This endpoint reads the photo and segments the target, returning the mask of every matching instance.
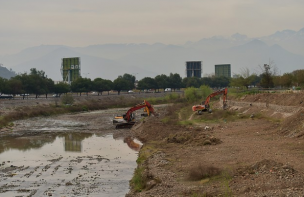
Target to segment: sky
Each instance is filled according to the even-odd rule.
[[[65,45],[73,47],[81,47],[90,45],[114,43],[146,43],[150,44],[158,43],[182,45],[188,41],[197,41],[203,38],[215,36],[230,36],[236,33],[244,34],[250,37],[268,36],[278,31],[289,29],[297,31],[304,27],[304,0],[298,0],[174,0],[70,0],[0,0],[0,56],[16,53],[26,48],[41,45]]]

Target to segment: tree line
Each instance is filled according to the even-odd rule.
[[[9,79],[0,78],[0,92],[3,94],[23,95],[23,97],[27,94],[32,94],[36,95],[36,98],[43,94],[47,98],[50,93],[54,93],[59,95],[70,92],[85,93],[94,91],[100,94],[114,90],[118,92],[136,89],[140,91],[148,89],[153,89],[155,92],[169,88],[175,91],[176,89],[192,87],[197,88],[204,85],[214,88],[226,87],[230,86],[239,87],[244,87],[257,86],[266,88],[279,87],[277,86],[288,88],[292,86],[300,86],[304,87],[304,70],[298,70],[278,76],[272,66],[266,64],[262,67],[263,71],[262,74],[258,75],[254,73],[250,74],[249,69],[246,68],[242,69],[240,74],[233,78],[221,77],[215,77],[215,76],[199,78],[194,77],[188,78],[183,78],[177,73],[168,75],[162,74],[155,77],[146,77],[138,81],[137,82],[135,76],[127,73],[121,76],[118,76],[114,81],[100,78],[96,78],[93,80],[81,77],[73,81],[70,85],[66,83],[62,82],[55,84],[53,80],[47,77],[44,71],[40,71],[34,68],[30,69],[30,73],[19,74]]]
[[[244,87],[248,89],[248,88],[252,86],[256,87],[269,88],[289,88],[293,86],[298,88],[299,89],[304,88],[304,69],[294,71],[289,73],[285,73],[282,75],[278,75],[278,71],[277,71],[276,67],[270,64],[264,64],[264,65],[260,67],[262,72],[261,72],[260,76],[255,73],[250,74],[249,68],[245,68],[241,69],[240,74],[230,80],[230,84],[228,85],[235,87]]]

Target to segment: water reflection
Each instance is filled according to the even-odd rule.
[[[25,151],[33,149],[41,149],[44,145],[53,143],[57,137],[64,139],[63,147],[66,152],[83,152],[83,147],[82,142],[84,139],[92,137],[95,134],[87,133],[65,133],[63,134],[48,134],[33,136],[20,137],[16,137],[8,136],[0,138],[0,154],[6,151],[13,150]],[[135,151],[139,151],[142,145],[141,143],[130,136],[123,138],[123,142],[127,144],[129,148]],[[115,138],[118,139],[120,138]]]
[[[69,134],[65,134],[61,137],[64,137],[64,149],[65,151],[76,152],[82,152],[82,141],[87,138],[91,137],[94,134],[86,133],[67,133]]]
[[[138,142],[134,141],[136,140],[134,139],[129,136],[125,138],[124,137],[124,142],[127,143],[128,147],[132,149],[133,150],[134,150],[138,152],[140,149],[142,145]]]
[[[42,147],[46,144],[53,143],[55,140],[57,135],[47,135],[45,136],[36,136],[18,137],[6,136],[0,138],[0,154],[6,151],[16,149],[16,150],[25,151],[33,149],[38,149]]]
[[[70,133],[52,134],[54,133],[33,136],[13,137],[0,137],[0,156],[1,160],[0,171],[0,187],[14,183],[14,187],[7,190],[0,191],[0,196],[29,196],[33,193],[36,196],[43,196],[51,194],[53,196],[96,196],[100,197],[123,196],[129,191],[129,181],[132,177],[136,164],[137,154],[134,150],[139,150],[141,144],[130,137],[118,139],[114,139],[112,135],[99,136],[89,133]]]

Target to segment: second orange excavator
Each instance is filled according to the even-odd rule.
[[[134,106],[129,109],[126,113],[121,116],[118,116],[114,117],[113,122],[113,124],[117,124],[115,129],[130,128],[135,124],[134,118],[135,119],[133,112],[139,109],[144,108],[144,114],[141,114],[141,116],[150,116],[150,114],[151,114],[155,115],[155,111],[151,104],[148,101],[144,100],[144,102]]]
[[[201,103],[203,104],[199,105],[194,105],[192,108],[193,111],[197,111],[199,113],[197,114],[202,114],[203,111],[207,111],[211,112],[210,106],[209,103],[211,98],[218,95],[223,94],[223,109],[226,109],[227,105],[227,96],[228,90],[229,89],[225,88],[214,92],[207,96],[206,100]]]

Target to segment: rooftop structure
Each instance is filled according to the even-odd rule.
[[[220,77],[225,76],[223,77],[231,78],[231,65],[229,64],[218,64],[220,65],[215,65],[215,77]]]
[[[63,80],[63,81],[68,83],[71,84],[71,82],[75,80],[80,77],[81,77],[81,73],[80,58],[78,57],[73,57],[71,58],[64,58],[62,59],[61,72]]]
[[[187,61],[186,64],[186,77],[196,77],[201,78],[202,72],[202,62],[200,61]]]

